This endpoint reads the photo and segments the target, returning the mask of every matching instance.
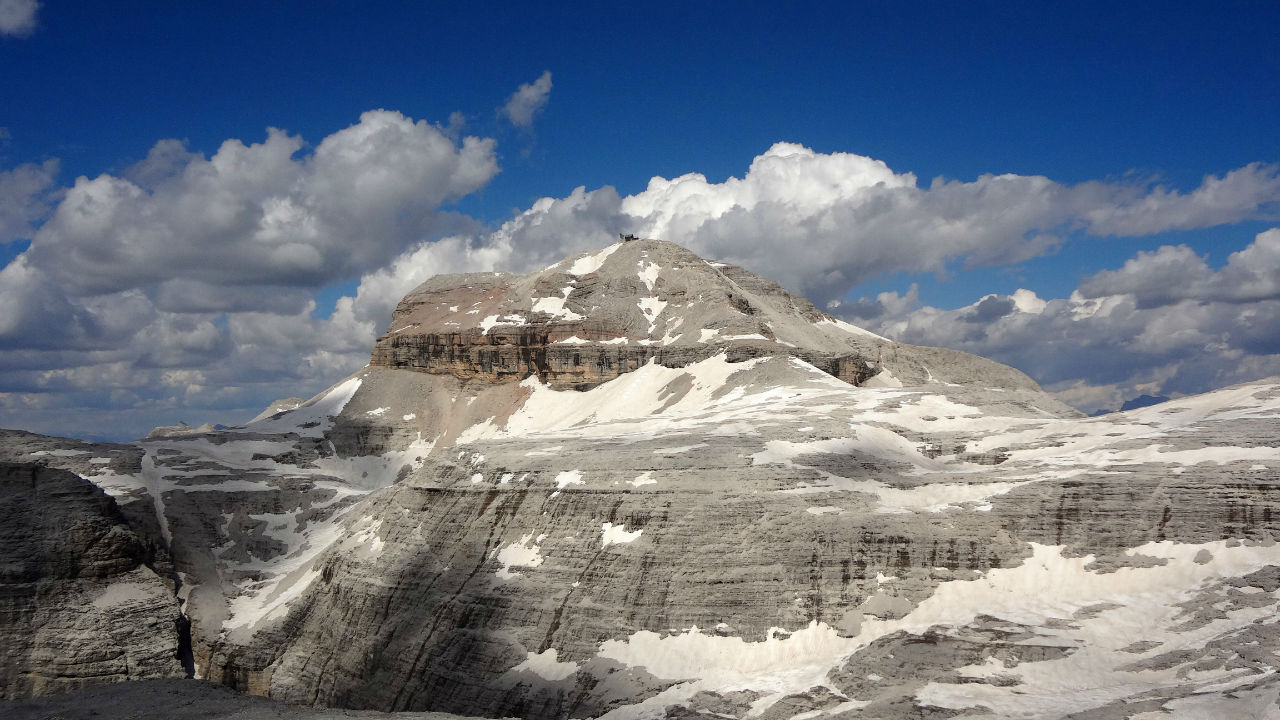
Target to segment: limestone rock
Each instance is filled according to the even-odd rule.
[[[392,714],[291,706],[260,697],[247,696],[222,685],[196,680],[160,679],[117,684],[22,701],[0,701],[0,717],[10,720],[137,720],[156,718],[167,720],[387,720],[456,720],[458,716],[439,713],[404,713]]]
[[[205,423],[196,427],[192,427],[182,422],[175,425],[154,427],[147,436],[148,439],[186,436],[203,434],[216,431],[222,428],[210,423]]]
[[[37,466],[0,463],[0,603],[4,608],[0,630],[0,698],[37,696],[121,680],[186,676],[179,657],[183,621],[171,585],[151,568],[156,548],[129,528],[112,500],[103,491],[70,472]]]
[[[514,382],[532,376],[555,388],[587,389],[652,362],[679,368],[725,352],[734,361],[777,354],[796,356],[851,384],[862,384],[889,367],[886,377],[922,378],[930,371],[907,354],[899,361],[899,345],[818,311],[806,300],[791,295],[776,283],[732,265],[707,261],[677,245],[655,240],[632,240],[564,261],[524,277],[501,273],[437,276],[420,285],[399,303],[387,332],[376,341],[370,364],[496,382]],[[999,377],[999,385],[1034,389],[1034,383],[1017,371],[961,352],[933,350],[942,378],[976,372]]]
[[[967,354],[895,343],[829,318],[766,280],[656,241],[630,241],[523,276],[488,274],[434,278],[407,296],[368,366],[311,399],[239,427],[104,446],[18,434],[0,435],[0,457],[67,468],[98,484],[120,503],[133,527],[172,554],[198,677],[297,704],[549,719],[600,717],[1119,717],[1132,712],[1238,717],[1275,715],[1280,695],[1279,567],[1280,377],[1092,419],[1064,407],[1018,371]]]

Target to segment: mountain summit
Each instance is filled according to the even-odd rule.
[[[1278,709],[1280,553],[1280,381],[1263,381],[1103,417],[1081,418],[1015,370],[965,353],[896,343],[830,317],[766,279],[659,241],[632,239],[526,275],[478,274],[434,277],[404,297],[366,367],[310,400],[282,402],[246,426],[154,436],[130,445],[103,445],[10,432],[0,436],[0,460],[69,470],[105,490],[132,531],[154,545],[189,633],[153,624],[127,634],[132,658],[188,647],[195,675],[295,704],[537,719],[696,717],[1113,717],[1140,712],[1236,717]],[[5,634],[38,637],[1,658],[0,679],[67,670],[40,654],[71,641],[79,606],[50,601],[40,611],[58,619],[35,628],[14,614]],[[106,576],[75,601],[107,607],[133,597],[115,576]],[[170,611],[150,590],[144,619]],[[111,657],[108,640],[82,652]]]
[[[486,273],[436,276],[416,288],[398,304],[388,330],[375,344],[370,365],[506,382],[534,376],[551,387],[584,390],[635,370],[651,360],[666,367],[679,367],[723,353],[731,362],[758,357],[791,355],[854,385],[893,386],[931,382],[975,384],[1006,389],[1040,391],[1033,381],[1012,368],[961,352],[901,345],[819,311],[805,299],[791,295],[773,281],[733,265],[706,260],[676,244],[656,240],[628,239],[594,252],[584,253],[530,274]]]

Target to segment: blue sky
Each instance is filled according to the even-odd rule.
[[[775,277],[837,313],[907,341],[957,346],[1014,364],[1086,411],[1112,408],[1141,392],[1185,394],[1280,370],[1268,337],[1278,278],[1269,230],[1279,225],[1280,97],[1279,8],[1273,3],[991,3],[957,4],[696,5],[502,4],[481,10],[414,3],[109,3],[0,1],[0,283],[11,319],[0,327],[0,425],[82,436],[131,437],[161,422],[239,421],[276,396],[315,392],[356,367],[399,289],[424,272],[527,266],[597,244],[627,222]],[[420,159],[388,193],[285,229],[321,228],[310,238],[325,266],[307,266],[295,245],[285,263],[237,273],[233,222],[190,215],[228,192],[260,220],[287,195],[294,209],[333,206],[334,172],[373,167],[391,157]],[[71,187],[105,176],[139,189],[90,230],[69,224],[76,202],[111,183]],[[814,183],[861,170],[851,157],[879,160],[896,192],[873,202],[858,180],[831,197]],[[1047,304],[1024,300],[973,333],[974,307],[987,293],[1010,299],[1021,288]],[[244,171],[280,180],[259,187],[212,161],[228,139],[244,143]],[[357,134],[377,126],[412,144],[352,158]],[[529,123],[501,111],[522,85],[530,85]],[[753,162],[769,153],[792,170],[746,179]],[[1055,357],[1080,346],[1098,350],[1085,365],[1068,371]],[[174,179],[204,161],[227,186]],[[707,181],[659,191],[648,183],[690,173]],[[741,217],[683,197],[689,192],[742,208]],[[531,230],[536,200],[558,199],[539,221],[549,235]],[[166,163],[138,166],[160,142],[171,139]],[[1104,298],[1129,298],[1104,315],[1081,309]],[[749,184],[772,201],[755,207],[738,195]],[[1175,278],[1190,290],[1174,298],[1153,290]],[[1165,327],[1170,319],[1175,345],[1135,328]],[[309,162],[327,141],[341,162]],[[269,160],[268,126],[284,132]],[[175,303],[178,292],[209,295],[204,301]],[[154,272],[138,271],[139,257],[155,258]],[[330,338],[329,349],[294,335]],[[806,247],[803,261],[778,248]],[[464,154],[465,136],[482,143]]]

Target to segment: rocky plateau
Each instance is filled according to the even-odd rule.
[[[288,705],[227,705],[225,717],[302,717],[312,708],[559,720],[566,718],[1225,718],[1280,718],[1280,378],[1088,419],[1054,399],[1019,371],[963,352],[899,344],[830,317],[764,278],[661,241],[631,239],[523,276],[499,273],[434,277],[404,297],[366,367],[312,399],[281,401],[243,427],[168,428],[133,444],[104,444],[0,431],[4,569],[0,577],[6,645],[0,652],[0,714],[70,713],[108,692],[113,707],[152,707],[158,692],[216,707],[208,684],[154,680],[57,696],[89,685],[190,676]]]

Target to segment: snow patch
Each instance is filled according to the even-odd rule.
[[[655,331],[657,318],[661,315],[668,303],[658,298],[650,296],[639,300],[637,304],[641,312],[650,323],[648,331],[650,334]]]
[[[882,368],[880,372],[862,383],[860,387],[873,388],[903,388],[903,382],[892,374],[888,368]]]
[[[571,485],[581,485],[585,483],[582,479],[581,471],[576,470],[564,471],[558,473],[555,479],[557,490],[562,490]]]
[[[656,281],[660,274],[661,269],[659,265],[642,261],[639,264],[640,270],[637,274],[641,280],[645,283],[647,289],[652,292],[655,286]]]
[[[272,415],[248,425],[251,430],[284,433],[294,432],[305,437],[322,437],[332,424],[332,417],[339,415],[360,387],[363,375],[354,375],[339,383],[322,394],[296,408],[280,414]]]
[[[750,689],[763,695],[748,714],[758,716],[783,697],[827,684],[828,674],[855,652],[897,631],[919,636],[934,627],[961,628],[985,615],[1040,629],[1047,641],[1076,649],[1064,657],[999,668],[1002,674],[1017,677],[1017,684],[929,683],[916,694],[917,703],[955,709],[984,709],[997,717],[1059,717],[1149,690],[1194,682],[1203,686],[1234,676],[1232,670],[1207,671],[1188,678],[1180,664],[1163,670],[1127,670],[1122,666],[1132,659],[1118,650],[1140,640],[1162,641],[1163,649],[1196,648],[1234,627],[1273,616],[1272,606],[1234,611],[1235,617],[1192,629],[1179,626],[1187,618],[1182,604],[1190,594],[1216,578],[1241,577],[1280,560],[1280,546],[1226,546],[1226,540],[1199,545],[1182,545],[1169,542],[1149,543],[1131,551],[1169,560],[1164,566],[1124,567],[1109,573],[1093,573],[1086,568],[1093,556],[1064,557],[1065,548],[1032,544],[1032,555],[1018,567],[993,569],[978,579],[944,582],[908,614],[895,620],[866,616],[856,637],[842,637],[836,629],[816,621],[785,636],[781,628],[772,628],[762,643],[701,632],[696,626],[673,636],[642,630],[623,640],[605,640],[597,656],[646,670],[658,678],[680,682],[660,695],[626,709],[615,717],[633,717],[632,712],[679,703],[700,691],[725,692]],[[1078,611],[1105,603],[1115,606],[1089,616],[1080,616]],[[1214,558],[1201,566],[1192,560],[1203,549],[1209,549]],[[967,677],[981,678],[984,665],[961,669]]]
[[[583,316],[564,307],[566,300],[574,288],[566,286],[561,297],[550,296],[536,299],[531,308],[533,313],[545,313],[550,315],[554,318],[573,321],[582,320]]]
[[[887,342],[891,342],[886,338],[844,321],[832,318],[828,318],[814,323],[818,327],[825,329],[831,328],[841,330],[846,333],[862,337],[867,337]]]
[[[568,273],[574,275],[585,275],[598,271],[608,257],[621,247],[621,243],[615,243],[595,253],[587,255],[576,260],[568,269]]]
[[[606,547],[613,544],[624,544],[633,542],[641,536],[643,529],[630,532],[625,530],[625,524],[615,525],[609,522],[602,523],[602,547]]]
[[[652,478],[650,472],[646,472],[632,480],[626,482],[634,487],[639,487],[652,484],[657,484],[656,480]]]
[[[516,326],[526,324],[526,320],[523,316],[516,314],[510,314],[502,316],[494,315],[486,316],[478,325],[482,330],[482,335],[486,335],[493,327],[500,326]]]
[[[765,449],[750,456],[753,464],[777,464],[812,470],[820,478],[815,484],[779,491],[788,494],[808,494],[830,491],[860,492],[875,495],[878,501],[877,513],[939,512],[970,506],[978,511],[990,510],[989,499],[1033,481],[1029,479],[1007,482],[929,483],[906,489],[894,487],[878,480],[848,478],[796,461],[801,456],[812,454],[851,454],[859,452],[892,461],[912,463],[927,469],[942,469],[942,466],[918,453],[914,445],[890,430],[869,426],[856,426],[856,436],[807,442],[767,441]]]
[[[558,662],[558,651],[554,648],[549,648],[541,653],[528,652],[526,659],[511,669],[515,671],[524,671],[531,672],[545,680],[556,682],[567,679],[576,673],[578,669],[578,664],[571,662]]]
[[[544,559],[540,552],[540,542],[547,536],[541,535],[535,541],[533,532],[522,536],[519,542],[509,544],[497,552],[497,561],[503,566],[495,572],[501,580],[508,580],[519,576],[519,573],[512,572],[511,568],[516,567],[535,568],[541,565]]]

